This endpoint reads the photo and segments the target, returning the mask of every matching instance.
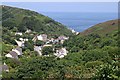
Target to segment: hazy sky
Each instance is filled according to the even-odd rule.
[[[39,12],[117,12],[118,10],[118,3],[116,2],[5,2],[1,4],[5,5],[12,6],[28,9],[33,10]]]

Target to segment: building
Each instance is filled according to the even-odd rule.
[[[18,59],[18,54],[14,51],[10,51],[9,53],[5,55],[6,57],[11,58]]]
[[[33,32],[29,29],[27,29],[25,33],[30,33]]]
[[[15,35],[19,35],[22,36],[22,33],[20,32],[16,32]]]
[[[61,43],[62,45],[64,42],[64,41],[69,39],[69,37],[63,36],[59,36],[58,39]]]
[[[46,40],[47,42],[47,35],[46,34],[42,34],[40,35],[35,35],[35,37],[31,40],[35,42],[37,41],[35,40],[40,40],[45,42]]]
[[[56,50],[56,53],[54,53],[55,56],[59,58],[62,58],[67,55],[68,51],[67,52],[66,48],[62,48],[58,50]]]
[[[18,47],[14,49],[11,50],[17,53],[17,55],[22,55],[23,53],[22,52],[22,48]]]
[[[22,48],[18,47],[14,49],[11,50],[13,51],[11,51],[7,54],[5,55],[6,57],[18,59],[18,56],[24,54],[22,52]]]
[[[38,36],[37,35],[38,40],[45,41],[47,41],[47,35],[46,34],[42,34]]]
[[[19,41],[15,40],[15,41],[19,47],[24,47],[24,43],[26,42],[22,41]]]
[[[7,65],[6,64],[5,62],[2,66],[2,71],[9,72],[9,69]]]
[[[41,54],[42,47],[40,46],[34,46],[34,51],[36,51],[41,57],[42,53]]]

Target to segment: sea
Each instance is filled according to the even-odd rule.
[[[89,28],[89,27],[93,27],[92,26],[97,24],[100,23],[110,20],[118,19],[118,15],[117,13],[107,12],[42,12],[42,14],[51,18],[58,22],[59,22],[66,26],[70,29],[73,29],[78,32],[81,32]]]

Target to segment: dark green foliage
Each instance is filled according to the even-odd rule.
[[[37,40],[36,42],[36,46],[41,46],[45,44],[43,41]]]
[[[44,55],[48,55],[52,53],[53,53],[53,47],[47,46],[49,47],[44,47],[42,50],[42,54]]]
[[[25,42],[24,47],[25,45],[24,49],[28,49],[32,51],[34,50],[34,44],[32,40],[28,40],[30,41]]]

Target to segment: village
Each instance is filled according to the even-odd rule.
[[[34,46],[34,50],[38,55],[39,56],[48,56],[46,57],[52,56],[48,54],[47,55],[43,55],[42,53],[42,49],[45,47],[51,47],[56,44],[58,43],[63,44],[65,40],[67,40],[70,38],[68,37],[67,37],[63,35],[62,35],[57,38],[56,39],[52,38],[49,39],[47,34],[38,34],[40,35],[36,34],[32,39],[32,40],[35,44],[36,41],[40,41],[44,42],[44,44],[39,46],[34,44],[33,48]],[[19,60],[19,57],[25,54],[23,52],[22,50],[25,46],[25,42],[29,41],[29,39],[20,37],[19,40],[15,39],[15,41],[17,45],[17,47],[13,49],[7,54],[6,53],[5,57],[17,60]],[[54,47],[53,50],[54,53],[52,55],[53,55],[57,58],[64,58],[67,54],[68,52],[66,48],[65,47],[57,48]],[[6,72],[9,72],[9,68],[5,62],[4,63],[2,66],[2,70]],[[24,34],[21,32],[16,32],[15,35],[23,36],[22,35]],[[26,30],[25,34],[29,34],[33,31],[30,30]],[[77,35],[78,33],[73,30],[72,31],[73,33]]]

